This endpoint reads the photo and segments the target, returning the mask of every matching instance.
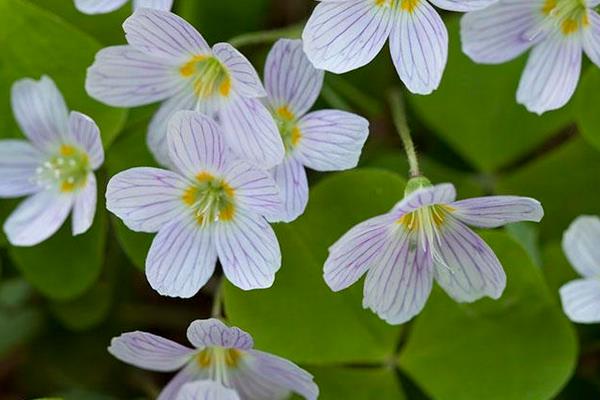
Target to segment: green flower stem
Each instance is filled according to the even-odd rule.
[[[407,156],[410,170],[409,172],[411,177],[417,177],[421,175],[419,168],[417,155],[413,141],[411,137],[410,130],[407,122],[404,102],[401,93],[397,90],[393,90],[389,97],[393,120],[399,135],[403,143]]]
[[[286,38],[295,39],[300,38],[305,23],[304,22],[297,24],[282,28],[273,30],[254,32],[239,35],[234,37],[228,41],[233,47],[239,47],[251,45],[272,43],[282,38]]]
[[[224,278],[221,278],[216,288],[213,299],[212,311],[211,312],[211,317],[219,319],[223,319],[222,309],[223,297]]]
[[[332,107],[339,110],[349,111],[353,108],[330,86],[325,82],[321,92],[321,97]]]

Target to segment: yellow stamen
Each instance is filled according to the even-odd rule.
[[[401,0],[401,9],[409,13],[413,13],[418,6],[420,2],[420,0]]]
[[[65,156],[65,157],[74,155],[76,153],[76,149],[72,146],[64,144],[61,146],[59,151],[61,156]]]

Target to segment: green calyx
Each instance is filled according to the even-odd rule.
[[[405,196],[407,196],[419,189],[432,186],[431,182],[427,178],[422,176],[418,176],[418,177],[411,178],[407,183],[405,189]]]

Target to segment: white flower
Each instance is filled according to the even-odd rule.
[[[600,218],[593,216],[581,216],[574,221],[563,236],[563,250],[572,265],[583,278],[569,282],[560,288],[560,293],[564,311],[572,321],[580,323],[600,323]]]
[[[281,39],[272,48],[267,58],[264,74],[265,86],[268,94],[267,103],[276,121],[287,152],[284,161],[275,167],[272,172],[282,195],[284,212],[281,219],[287,222],[292,221],[302,214],[308,201],[308,186],[305,166],[318,171],[330,171],[350,169],[356,166],[363,146],[368,134],[369,123],[366,119],[348,112],[336,110],[324,110],[308,113],[319,95],[323,84],[323,71],[315,69],[308,60],[302,50],[302,42],[298,40]]]
[[[495,64],[506,62],[533,48],[521,79],[517,93],[517,101],[525,106],[528,110],[539,114],[562,107],[570,100],[576,88],[579,79],[584,51],[595,65],[600,66],[600,15],[592,8],[600,4],[600,0],[501,0],[487,9],[466,14],[461,21],[461,32],[463,51],[475,61],[480,63]]]
[[[72,229],[74,236],[86,232],[92,224],[96,208],[96,180],[93,172],[103,164],[104,156],[98,127],[92,119],[78,112],[69,112],[61,94],[52,80],[44,75],[39,82],[25,78],[14,83],[11,94],[12,108],[19,126],[30,142],[23,140],[0,140],[0,197],[9,198],[31,195],[11,215],[4,224],[4,230],[11,244],[19,246],[33,246],[47,239],[60,228],[72,210]]]
[[[87,14],[98,14],[109,13],[122,7],[128,0],[75,0],[75,6],[80,11]],[[170,11],[174,0],[133,0],[133,5],[134,9],[141,8],[150,8]]]
[[[211,49],[200,34],[184,20],[170,12],[146,9],[138,9],[124,24],[128,45],[105,48],[99,52],[93,65],[89,68],[86,81],[86,89],[91,96],[110,105],[124,107],[138,106],[165,100],[151,122],[148,134],[148,144],[159,163],[169,166],[169,154],[166,140],[168,119],[178,110],[197,110],[219,121],[227,144],[237,155],[265,169],[275,166],[283,160],[284,147],[273,118],[259,99],[267,95],[255,69],[244,56],[227,43],[218,43]]]
[[[236,327],[228,327],[217,319],[195,320],[189,325],[186,336],[195,349],[188,348],[170,340],[148,333],[137,331],[123,334],[112,340],[108,351],[119,360],[144,369],[164,372],[180,370],[159,395],[158,400],[212,400],[216,399],[229,400],[282,400],[288,398],[292,391],[309,400],[315,400],[318,396],[319,391],[310,374],[293,363],[280,357],[253,349],[253,339],[249,334]]]
[[[404,0],[323,0],[317,5],[304,30],[303,37],[305,52],[312,63],[318,68],[337,73],[344,73],[366,65],[380,52],[389,36],[392,60],[401,79],[411,92],[419,94],[429,94],[438,87],[447,61],[448,43],[448,32],[440,16],[429,3],[444,9],[458,11],[468,11],[483,8],[498,0]]]

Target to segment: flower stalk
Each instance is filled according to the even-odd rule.
[[[409,165],[409,171],[410,177],[416,177],[421,176],[416,150],[410,133],[410,129],[407,122],[406,113],[404,102],[401,93],[397,90],[395,90],[390,93],[389,100],[394,124],[401,139],[406,153]]]

